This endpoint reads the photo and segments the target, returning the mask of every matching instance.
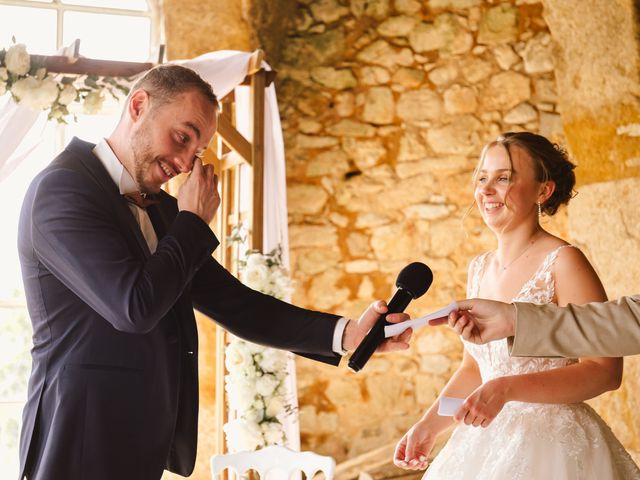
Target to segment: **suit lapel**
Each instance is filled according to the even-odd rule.
[[[82,164],[101,188],[108,199],[115,213],[115,220],[122,226],[124,231],[134,237],[145,258],[151,255],[147,243],[137,222],[130,210],[126,200],[120,195],[119,190],[100,160],[93,153],[93,149],[95,145],[78,139],[74,138],[66,149],[75,154]]]

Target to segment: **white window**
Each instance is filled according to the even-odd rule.
[[[27,390],[26,385],[30,370],[31,326],[25,303],[16,245],[19,212],[27,186],[36,173],[52,160],[74,135],[93,143],[110,134],[120,115],[121,106],[114,102],[106,103],[101,114],[90,116],[77,111],[77,124],[71,118],[69,125],[58,125],[52,122],[36,124],[29,134],[33,139],[43,138],[41,143],[17,169],[0,184],[0,204],[3,210],[2,220],[0,284],[0,478],[16,478],[18,466],[18,445],[22,410]],[[31,54],[54,54],[62,47],[80,38],[80,54],[87,57],[111,60],[146,62],[151,60],[161,40],[159,0],[21,0],[0,0],[0,49],[10,47],[14,36],[18,43],[24,43]],[[24,144],[34,144],[26,138]]]

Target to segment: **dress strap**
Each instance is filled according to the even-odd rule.
[[[480,283],[485,269],[486,259],[491,252],[486,252],[472,259],[472,266],[471,268],[472,278],[469,290],[467,293],[468,298],[477,297],[479,293]]]
[[[568,247],[573,248],[577,248],[576,246],[569,244],[560,246],[548,253],[543,262],[541,266],[536,273],[535,277],[542,275],[550,271],[556,260],[561,250]]]
[[[533,303],[549,303],[554,301],[555,295],[555,282],[551,270],[556,261],[561,250],[568,247],[573,248],[578,248],[573,245],[568,244],[560,246],[548,253],[541,265],[529,282],[526,282],[518,296],[519,297],[523,295],[536,297],[542,295],[546,296],[546,299],[539,299]]]

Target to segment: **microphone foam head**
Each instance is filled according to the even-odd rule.
[[[396,286],[410,292],[415,299],[423,295],[429,288],[433,280],[433,274],[429,267],[423,263],[419,262],[413,262],[402,269],[398,275],[396,282]]]

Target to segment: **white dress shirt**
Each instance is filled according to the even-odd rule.
[[[94,147],[93,152],[102,163],[114,182],[119,188],[120,194],[137,193],[139,189],[131,174],[126,170],[111,148],[106,139],[103,139]],[[158,239],[148,214],[146,210],[128,201],[128,206],[141,229],[143,235],[151,253],[153,254],[157,247]]]

